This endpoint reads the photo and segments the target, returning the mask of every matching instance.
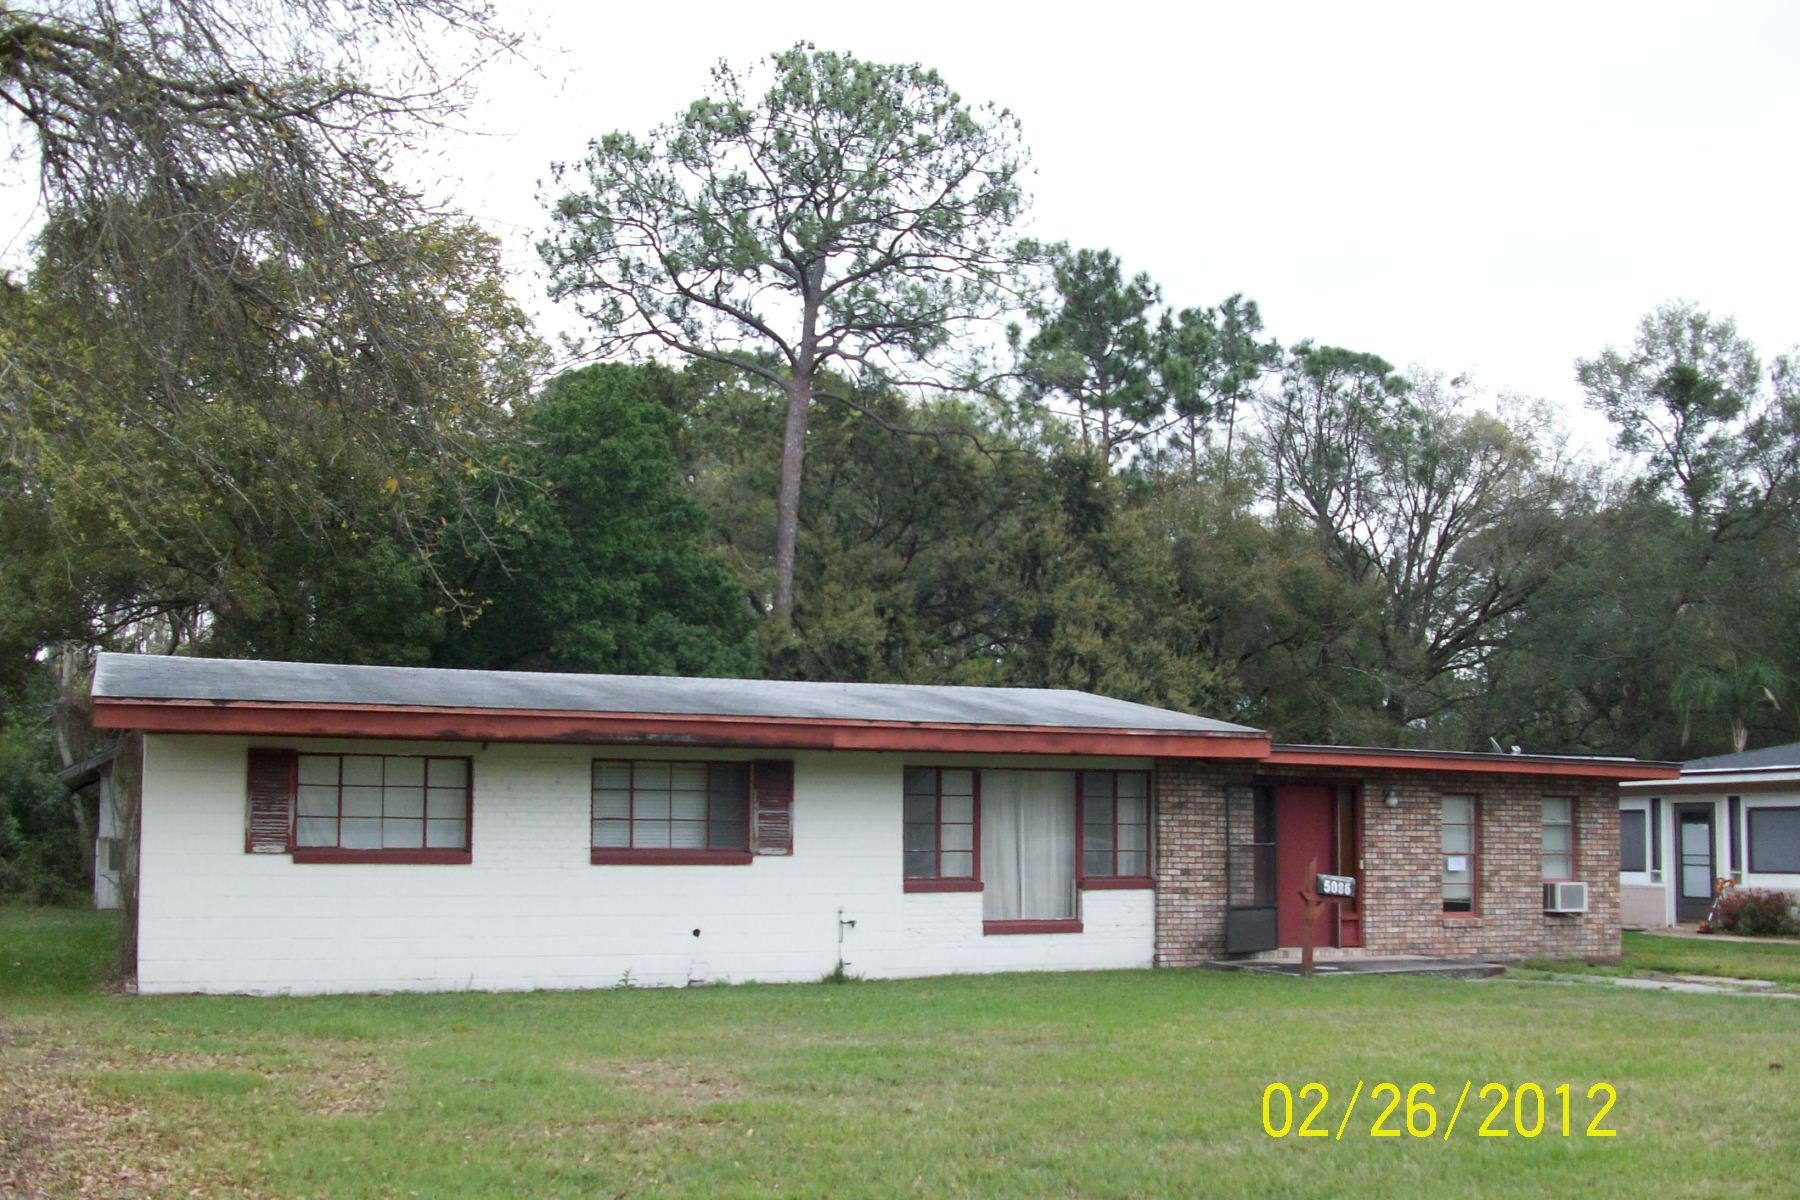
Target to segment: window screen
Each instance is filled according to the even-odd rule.
[[[1625,810],[1620,812],[1620,871],[1625,872],[1643,872],[1648,869],[1647,854],[1647,814],[1640,810]]]
[[[1800,807],[1752,807],[1747,810],[1750,871],[1757,873],[1800,873]]]

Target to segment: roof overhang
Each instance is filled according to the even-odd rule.
[[[92,702],[96,727],[162,733],[688,746],[698,747],[1084,755],[1208,759],[1259,760],[1269,753],[1269,736],[1260,732],[1189,732],[1149,729],[1015,725],[985,725],[808,718],[234,701],[97,698]]]
[[[1680,795],[1711,794],[1721,795],[1747,793],[1800,791],[1800,768],[1786,767],[1733,770],[1684,771],[1678,779],[1670,781],[1645,781],[1626,784],[1625,789],[1634,794]]]
[[[58,779],[72,792],[77,792],[98,782],[117,754],[117,746],[102,749],[84,759],[56,772]]]
[[[1536,755],[1279,744],[1273,745],[1265,764],[1270,767],[1318,767],[1349,770],[1382,770],[1514,776],[1546,776],[1600,779],[1621,782],[1636,780],[1671,780],[1680,776],[1679,764],[1618,758]]]

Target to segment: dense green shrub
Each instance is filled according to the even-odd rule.
[[[8,748],[0,744],[0,901],[51,904],[80,902],[86,891],[82,850],[67,791],[43,763],[8,753]]]
[[[1729,889],[1720,900],[1717,907],[1718,919],[1713,923],[1719,932],[1763,936],[1800,936],[1800,917],[1796,916],[1795,899],[1792,894],[1774,889]]]
[[[16,692],[0,693],[0,902],[43,904],[79,903],[87,897],[88,885],[79,823],[68,791],[54,773],[58,761],[51,742],[51,683],[46,672],[31,673]]]

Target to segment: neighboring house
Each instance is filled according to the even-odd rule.
[[[143,731],[138,962],[140,991],[264,992],[563,987],[816,979],[838,967],[869,978],[1006,970],[1187,966],[1302,942],[1308,869],[1355,877],[1361,895],[1316,919],[1316,944],[1349,952],[1515,958],[1539,954],[1618,956],[1618,782],[1675,777],[1675,767],[1624,760],[1280,746],[1259,730],[1071,691],[536,674],[230,661],[102,654],[92,692],[97,725]],[[1546,880],[1587,885],[1557,888],[1548,913]]]
[[[134,847],[113,780],[114,749],[109,747],[58,772],[58,777],[82,805],[92,803],[95,814],[94,830],[92,898],[96,909],[115,909],[121,907],[121,895]],[[90,789],[95,793],[91,801],[81,794]]]
[[[1780,889],[1800,893],[1800,742],[1698,759],[1683,764],[1678,781],[1635,781],[1620,788],[1620,873],[1623,922],[1632,926],[1658,926],[1699,921],[1707,915],[1717,879],[1729,877],[1739,887]]]

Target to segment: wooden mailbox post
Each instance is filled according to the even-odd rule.
[[[1308,885],[1297,893],[1303,901],[1303,920],[1301,974],[1309,977],[1313,972],[1315,927],[1317,915],[1326,905],[1355,897],[1357,880],[1352,876],[1318,874],[1316,856],[1309,860],[1306,871]]]

